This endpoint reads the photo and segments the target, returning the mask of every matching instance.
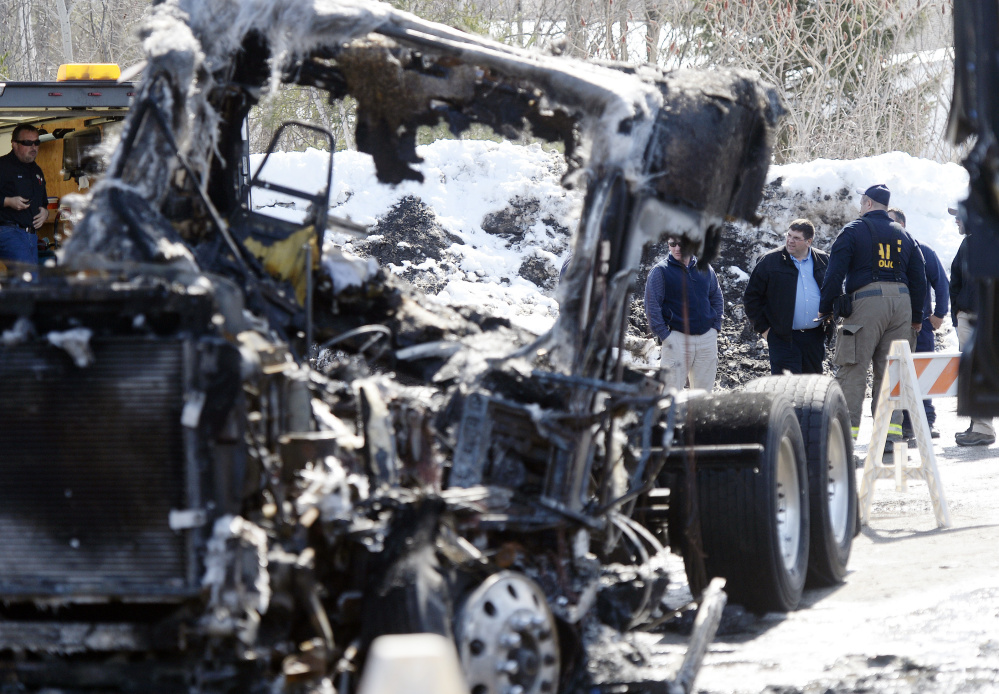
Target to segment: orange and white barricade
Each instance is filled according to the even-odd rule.
[[[950,527],[951,523],[935,459],[930,431],[922,401],[927,398],[956,396],[960,353],[911,353],[907,341],[894,341],[888,357],[888,367],[876,399],[877,405],[872,438],[868,448],[859,495],[862,524],[867,525],[874,492],[874,482],[878,479],[895,477],[897,491],[907,491],[907,480],[924,480],[927,484],[938,527]],[[919,464],[915,466],[908,465],[908,449],[905,443],[896,442],[893,451],[893,464],[887,467],[882,462],[891,416],[899,408],[909,412],[918,448]]]

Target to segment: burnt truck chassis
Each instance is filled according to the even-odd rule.
[[[741,72],[678,72],[579,62],[512,49],[376,4],[331,5],[300,0],[260,11],[259,3],[158,2],[144,27],[147,68],[120,144],[55,268],[12,267],[0,281],[0,469],[0,687],[3,691],[354,692],[369,644],[382,634],[432,632],[453,638],[472,694],[528,694],[583,690],[688,692],[725,600],[709,578],[725,576],[731,597],[756,610],[794,608],[806,580],[830,584],[842,579],[855,526],[856,503],[844,401],[830,379],[765,378],[746,392],[697,396],[665,391],[656,377],[624,366],[622,351],[627,301],[642,245],[669,230],[708,259],[717,250],[725,218],[755,215],[780,106],[771,90]],[[324,244],[325,229],[358,230],[327,215],[330,194],[278,189],[310,203],[301,225],[265,217],[249,205],[246,190],[276,188],[248,174],[241,124],[270,84],[303,84],[357,100],[356,140],[386,183],[417,177],[416,128],[445,121],[457,132],[478,121],[508,136],[529,131],[565,146],[569,183],[587,189],[555,327],[540,339],[470,310],[427,305],[411,287]],[[672,679],[591,672],[585,626],[596,618],[622,631],[662,620],[664,542],[683,556],[690,589],[710,607],[683,666]],[[305,242],[304,273],[288,277],[250,249]]]
[[[958,410],[961,415],[999,417],[999,99],[999,4],[987,1],[957,0],[954,14],[955,58],[954,90],[948,124],[948,137],[955,145],[973,139],[968,155],[962,163],[969,173],[969,195],[958,207],[964,229],[969,234],[966,273],[977,286],[978,309],[970,342],[962,352],[958,389]]]

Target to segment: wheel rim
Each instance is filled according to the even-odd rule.
[[[789,573],[794,573],[797,569],[797,563],[801,538],[801,506],[800,483],[796,458],[791,440],[785,436],[781,441],[778,453],[777,468],[777,502],[776,519],[779,547],[785,570]]]
[[[469,690],[473,694],[554,694],[558,683],[560,660],[556,623],[548,607],[544,593],[532,580],[521,574],[505,571],[492,576],[470,594],[459,613],[456,625],[457,644]]]
[[[850,492],[848,476],[851,472],[849,467],[843,429],[839,418],[833,418],[830,422],[827,444],[827,472],[828,522],[837,543],[841,545],[846,538],[849,521],[849,510]]]

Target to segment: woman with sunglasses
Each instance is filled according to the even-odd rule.
[[[12,152],[0,157],[0,194],[3,203],[0,209],[0,261],[15,261],[38,264],[37,231],[47,219],[47,196],[44,176],[42,170],[35,161],[40,145],[38,129],[28,124],[17,125],[12,134]]]

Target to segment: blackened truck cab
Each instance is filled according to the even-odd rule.
[[[755,219],[781,106],[774,90],[752,73],[726,70],[664,72],[655,67],[597,64],[504,46],[367,0],[162,0],[152,4],[141,32],[147,61],[116,148],[61,250],[58,265],[0,272],[0,690],[73,692],[355,692],[371,644],[381,635],[431,631],[454,643],[469,691],[479,694],[693,690],[693,675],[720,617],[719,576],[732,599],[755,611],[795,609],[807,577],[818,586],[842,581],[855,529],[856,499],[846,402],[834,381],[820,377],[764,379],[746,392],[682,395],[623,363],[622,347],[641,248],[670,231],[705,260],[717,253],[726,218]],[[564,145],[569,183],[587,187],[569,267],[559,289],[560,316],[546,336],[526,335],[504,320],[430,301],[392,275],[338,250],[324,234],[337,221],[328,217],[333,151],[315,189],[292,189],[267,178],[267,160],[246,184],[244,120],[252,107],[280,84],[311,88],[332,103],[354,100],[354,139],[384,184],[419,178],[416,129],[445,121],[456,134],[479,122],[508,137],[525,134]],[[689,586],[708,608],[682,669],[666,684],[661,673],[587,669],[596,618],[621,632],[657,622],[668,577],[660,558],[665,540],[683,558]],[[281,195],[303,215],[294,222],[253,209],[249,195]],[[34,102],[70,92],[65,82],[34,89]],[[80,127],[114,116],[89,103]],[[115,86],[85,87],[73,98],[97,100]],[[36,102],[15,117],[48,117]],[[328,138],[321,125],[288,123]],[[630,683],[600,680],[623,673]]]
[[[122,72],[117,64],[66,64],[59,67],[56,81],[26,82],[0,82],[0,155],[10,151],[12,133],[17,124],[26,123],[38,128],[41,142],[36,161],[43,171],[49,202],[48,220],[38,231],[40,261],[55,258],[54,252],[64,240],[72,212],[65,197],[87,191],[101,173],[102,161],[97,148],[116,140],[135,91],[134,83],[119,80]]]

